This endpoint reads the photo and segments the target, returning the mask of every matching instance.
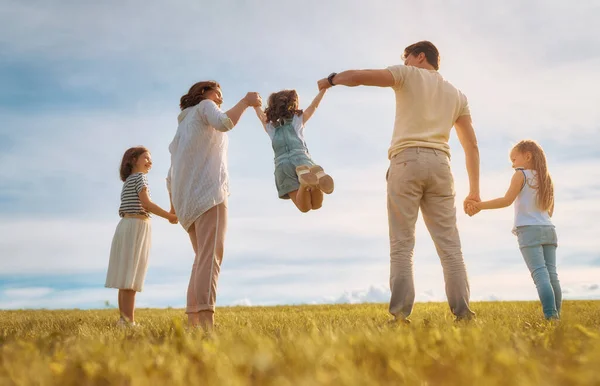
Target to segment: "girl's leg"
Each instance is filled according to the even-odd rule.
[[[304,185],[300,185],[300,187],[298,190],[290,192],[289,195],[290,198],[301,212],[305,213],[312,209],[311,196],[311,192],[312,188],[308,186]]]
[[[544,315],[547,319],[555,318],[558,316],[556,306],[554,291],[550,282],[550,278],[544,257],[542,246],[538,245],[539,246],[525,247],[521,247],[521,252],[528,267],[531,273],[531,275],[536,286],[539,297],[542,304]]]
[[[320,189],[316,188],[315,189],[311,189],[310,193],[312,210],[313,209],[314,210],[321,208],[323,201],[323,193]]]
[[[122,299],[122,308],[123,306],[122,315],[130,322],[134,322],[134,317],[135,301],[136,291],[127,289],[128,290],[119,290],[123,292]]]
[[[562,301],[562,292],[560,284],[557,273],[556,262],[556,251],[557,247],[554,245],[543,245],[543,251],[545,262],[549,275],[551,285],[554,293],[555,299],[556,309],[559,316],[560,316]]]

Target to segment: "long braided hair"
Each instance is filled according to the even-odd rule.
[[[532,140],[522,140],[513,147],[513,149],[524,155],[529,152],[532,158],[531,161],[533,170],[536,172],[537,180],[536,186],[529,185],[533,188],[537,189],[536,203],[539,209],[545,211],[550,210],[554,204],[554,189],[552,179],[548,171],[546,157],[542,147],[536,142]]]

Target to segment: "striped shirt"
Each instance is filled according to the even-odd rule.
[[[127,178],[123,185],[121,196],[121,204],[119,210],[119,214],[122,218],[126,214],[145,215],[150,217],[150,213],[143,208],[139,195],[143,188],[148,188],[148,183],[146,174],[142,173],[134,173]],[[150,194],[149,189],[147,194]]]

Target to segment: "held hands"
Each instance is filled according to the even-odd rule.
[[[464,204],[464,209],[465,213],[471,217],[480,212],[481,210],[481,200],[478,194],[471,194],[465,199]]]
[[[480,195],[477,193],[470,193],[465,199],[463,204],[465,213],[471,217],[481,211],[480,203],[481,201]]]
[[[481,211],[480,204],[480,203],[473,201],[467,201],[466,204],[466,208],[465,213],[472,217],[473,216]]]
[[[328,80],[328,78],[324,78],[318,81],[318,87],[319,91],[325,90],[331,87],[331,85]]]
[[[260,107],[262,104],[262,99],[259,93],[255,92],[248,92],[244,98],[244,100],[248,105],[249,106],[256,107]]]
[[[167,219],[171,224],[177,224],[178,222],[178,218],[175,213],[175,211],[173,207],[172,206],[169,212],[169,217],[168,215]]]

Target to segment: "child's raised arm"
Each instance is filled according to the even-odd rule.
[[[266,117],[264,113],[260,107],[256,106],[254,106],[254,109],[258,118],[261,122],[266,133]]]
[[[493,200],[478,202],[469,202],[473,205],[478,209],[482,210],[489,209],[497,209],[506,207],[511,205],[515,200],[522,188],[525,182],[525,178],[523,172],[517,169],[512,177],[510,185],[504,197],[498,198]]]
[[[307,124],[306,123],[312,116],[319,105],[324,95],[325,95],[326,89],[321,89],[310,105],[304,110],[303,115],[303,124]]]

